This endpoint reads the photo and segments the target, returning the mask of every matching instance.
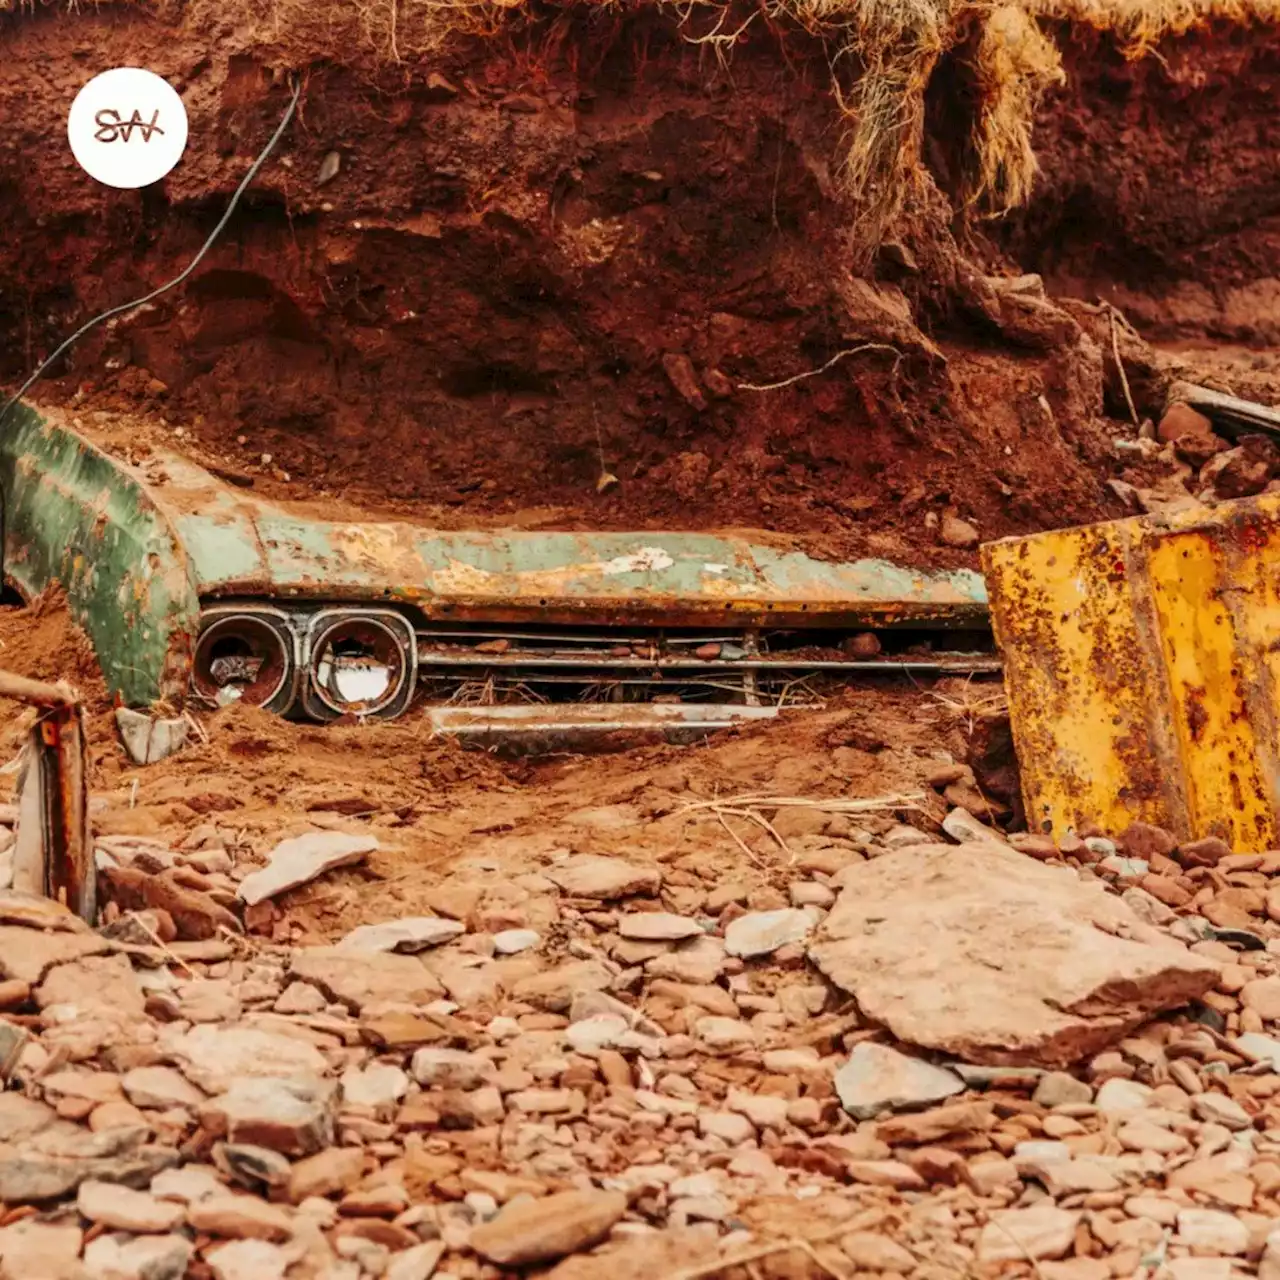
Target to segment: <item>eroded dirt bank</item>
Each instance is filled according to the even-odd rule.
[[[300,116],[228,234],[189,287],[83,346],[53,394],[87,393],[86,407],[158,407],[221,467],[252,476],[261,491],[340,496],[452,523],[486,520],[579,527],[757,526],[801,535],[824,553],[882,551],[918,559],[955,559],[927,520],[951,507],[989,536],[1115,514],[1102,390],[1102,348],[1043,300],[999,294],[952,240],[952,209],[925,173],[875,262],[861,266],[851,210],[833,176],[845,126],[832,98],[828,50],[796,29],[752,27],[724,66],[668,13],[591,14],[552,12],[496,40],[458,46],[431,68],[370,79],[317,64],[308,70]],[[11,219],[0,266],[3,371],[15,377],[83,315],[168,278],[189,260],[287,101],[285,78],[226,31],[211,50],[126,8],[63,19],[49,12],[7,24],[0,97],[12,105],[0,176]],[[187,157],[162,188],[134,196],[97,188],[62,149],[38,142],[70,93],[96,67],[141,58],[184,91],[193,124]],[[868,343],[821,374],[769,392],[743,389],[790,380]],[[331,152],[341,158],[337,176],[320,186],[317,175]],[[602,470],[620,482],[597,494]]]

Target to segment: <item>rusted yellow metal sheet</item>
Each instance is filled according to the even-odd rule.
[[[1280,494],[1215,507],[1132,519],[987,544],[982,553],[995,635],[1002,651],[1028,821],[1033,828],[1057,837],[1091,823],[1118,834],[1136,819],[1163,826],[1182,839],[1218,835],[1239,852],[1280,847]]]

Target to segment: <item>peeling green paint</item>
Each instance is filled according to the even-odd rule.
[[[56,580],[65,586],[75,617],[92,638],[110,689],[132,706],[184,695],[203,599],[395,602],[413,606],[428,618],[563,623],[698,625],[730,620],[738,626],[983,626],[988,616],[985,582],[976,571],[915,571],[878,559],[831,563],[735,534],[659,532],[619,533],[436,531],[400,521],[337,522],[305,518],[225,484],[186,458],[157,451],[135,467],[113,459],[71,430],[20,406],[0,433],[0,492],[4,505],[4,569],[28,597]]]
[[[168,520],[142,485],[116,462],[71,431],[52,425],[26,405],[17,405],[0,430],[0,497],[3,519],[4,573],[25,597],[32,598],[54,581],[64,586],[73,616],[93,642],[109,691],[129,705],[144,706],[165,697],[180,701],[185,689],[200,605],[188,561]]]

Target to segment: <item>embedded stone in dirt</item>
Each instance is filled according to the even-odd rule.
[[[417,1245],[392,1255],[385,1276],[386,1280],[430,1280],[445,1250],[444,1242],[436,1240]]]
[[[111,945],[106,939],[91,933],[43,932],[37,929],[10,925],[0,925],[0,977],[26,982],[34,988],[53,966],[108,951]]]
[[[459,922],[435,916],[418,916],[357,927],[344,936],[335,946],[335,950],[345,952],[387,952],[414,953],[443,944],[465,933],[465,926]]]
[[[246,904],[251,906],[310,882],[328,871],[363,861],[367,854],[380,848],[377,838],[329,831],[316,831],[281,841],[273,850],[265,867],[246,876],[239,886],[239,896]]]
[[[78,1188],[77,1205],[80,1214],[91,1222],[110,1229],[144,1233],[168,1232],[174,1229],[183,1221],[185,1214],[183,1207],[175,1202],[161,1200],[146,1192],[136,1191],[124,1186],[96,1181],[86,1181]]]
[[[4,1275],[25,1280],[70,1280],[83,1274],[77,1265],[84,1234],[75,1223],[43,1223],[27,1219],[15,1222],[0,1230],[0,1264]]]
[[[642,941],[677,941],[698,936],[703,932],[695,919],[667,912],[634,912],[621,915],[617,926],[619,935],[626,939]]]
[[[310,982],[324,992],[329,999],[340,1001],[357,1014],[365,1005],[384,1003],[427,1004],[444,994],[444,987],[417,957],[382,952],[346,952],[335,946],[299,949],[291,957],[290,972],[292,977]]]
[[[599,960],[568,961],[554,969],[533,975],[516,983],[512,993],[514,997],[553,1012],[561,1012],[569,1008],[575,995],[585,991],[604,991],[612,982],[612,974]]]
[[[220,1027],[209,1024],[201,1024],[184,1031],[179,1027],[167,1027],[162,1030],[158,1046],[161,1052],[177,1064],[187,1078],[210,1094],[224,1094],[242,1077],[321,1076],[328,1070],[324,1057],[314,1046],[296,1038],[248,1027]]]
[[[1219,966],[1140,922],[1127,905],[1076,875],[986,844],[931,846],[897,851],[847,869],[841,896],[808,954],[833,983],[854,995],[866,1016],[887,1026],[902,1041],[946,1052],[969,1063],[1060,1067],[1102,1050],[1154,1013],[1182,1005],[1208,991],[1218,980]]]
[[[769,911],[751,912],[734,919],[725,930],[724,945],[728,954],[742,958],[749,958],[770,954],[784,946],[802,941],[814,929],[815,917],[803,909],[785,908]]]
[[[182,1073],[170,1066],[137,1067],[123,1075],[121,1083],[129,1101],[137,1107],[159,1109],[168,1109],[174,1107],[198,1107],[206,1098]]]
[[[963,1081],[950,1071],[902,1053],[888,1046],[874,1043],[863,1043],[855,1046],[847,1062],[835,1074],[835,1085],[844,1109],[857,1120],[871,1119],[885,1111],[929,1106],[966,1089]]]
[[[61,903],[49,898],[15,889],[0,890],[0,926],[24,926],[35,929],[84,934],[88,936],[94,936],[91,926],[77,916]]]
[[[98,1236],[85,1247],[84,1262],[91,1276],[99,1280],[180,1280],[186,1275],[194,1250],[192,1243],[179,1234],[167,1234],[136,1237],[105,1235]]]
[[[205,1104],[200,1113],[202,1122],[211,1132],[226,1133],[231,1143],[247,1143],[292,1156],[309,1155],[332,1142],[334,1134],[333,1108],[336,1086],[333,1082],[307,1077],[286,1078],[248,1078],[235,1081],[227,1092]]]
[[[660,872],[654,868],[640,867],[615,858],[584,854],[572,856],[559,864],[545,869],[544,874],[566,894],[575,897],[602,900],[611,900],[628,896],[656,894],[660,888],[662,879]]]
[[[471,1248],[488,1261],[503,1266],[522,1266],[548,1261],[588,1248],[604,1239],[627,1210],[627,1197],[622,1192],[590,1190],[565,1192],[537,1199],[514,1202],[506,1206],[495,1218],[473,1230],[470,1239]]]
[[[187,1208],[188,1221],[197,1231],[236,1239],[270,1241],[288,1239],[292,1232],[289,1215],[282,1209],[252,1196],[228,1194],[199,1200]]]
[[[142,1127],[108,1130],[97,1134],[72,1126],[52,1126],[19,1144],[0,1144],[0,1201],[13,1205],[55,1199],[75,1191],[86,1180],[132,1183],[143,1182],[178,1161],[178,1152],[172,1148],[144,1145],[146,1130]]]
[[[980,1262],[995,1262],[1055,1259],[1064,1257],[1071,1249],[1082,1214],[1058,1208],[1051,1204],[1041,1203],[1029,1208],[993,1212],[981,1233],[977,1247],[977,1257]]]

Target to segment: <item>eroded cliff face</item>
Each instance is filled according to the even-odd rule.
[[[608,15],[568,9],[377,78],[323,64],[309,67],[299,114],[224,236],[189,285],[84,342],[42,392],[86,411],[135,412],[182,430],[173,442],[267,494],[404,511],[441,523],[585,528],[754,526],[794,536],[822,554],[880,553],[943,563],[971,554],[939,545],[936,517],[952,509],[989,537],[1120,513],[1107,484],[1118,394],[1105,316],[1047,301],[1017,271],[1043,271],[1054,293],[1119,301],[1158,337],[1195,331],[1266,341],[1268,323],[1250,300],[1280,300],[1280,243],[1272,226],[1280,181],[1268,168],[1280,119],[1279,60],[1261,36],[1214,34],[1183,40],[1140,64],[1063,32],[1069,83],[1046,103],[1035,134],[1045,170],[1032,205],[999,224],[963,223],[946,194],[945,168],[922,169],[888,241],[869,263],[854,241],[853,212],[834,178],[844,122],[833,98],[827,50],[803,32],[756,26],[723,63],[663,11]],[[152,288],[188,263],[287,105],[288,76],[232,28],[198,41],[132,9],[6,19],[0,89],[9,124],[0,152],[0,368],[15,379],[87,315]],[[70,96],[96,70],[131,61],[165,74],[185,95],[192,128],[186,157],[164,183],[135,194],[101,188],[76,167],[61,133]],[[1161,377],[1139,357],[1131,371],[1142,411],[1155,411]],[[944,77],[930,100],[930,129],[946,118]],[[331,152],[341,163],[331,181],[318,180]]]

